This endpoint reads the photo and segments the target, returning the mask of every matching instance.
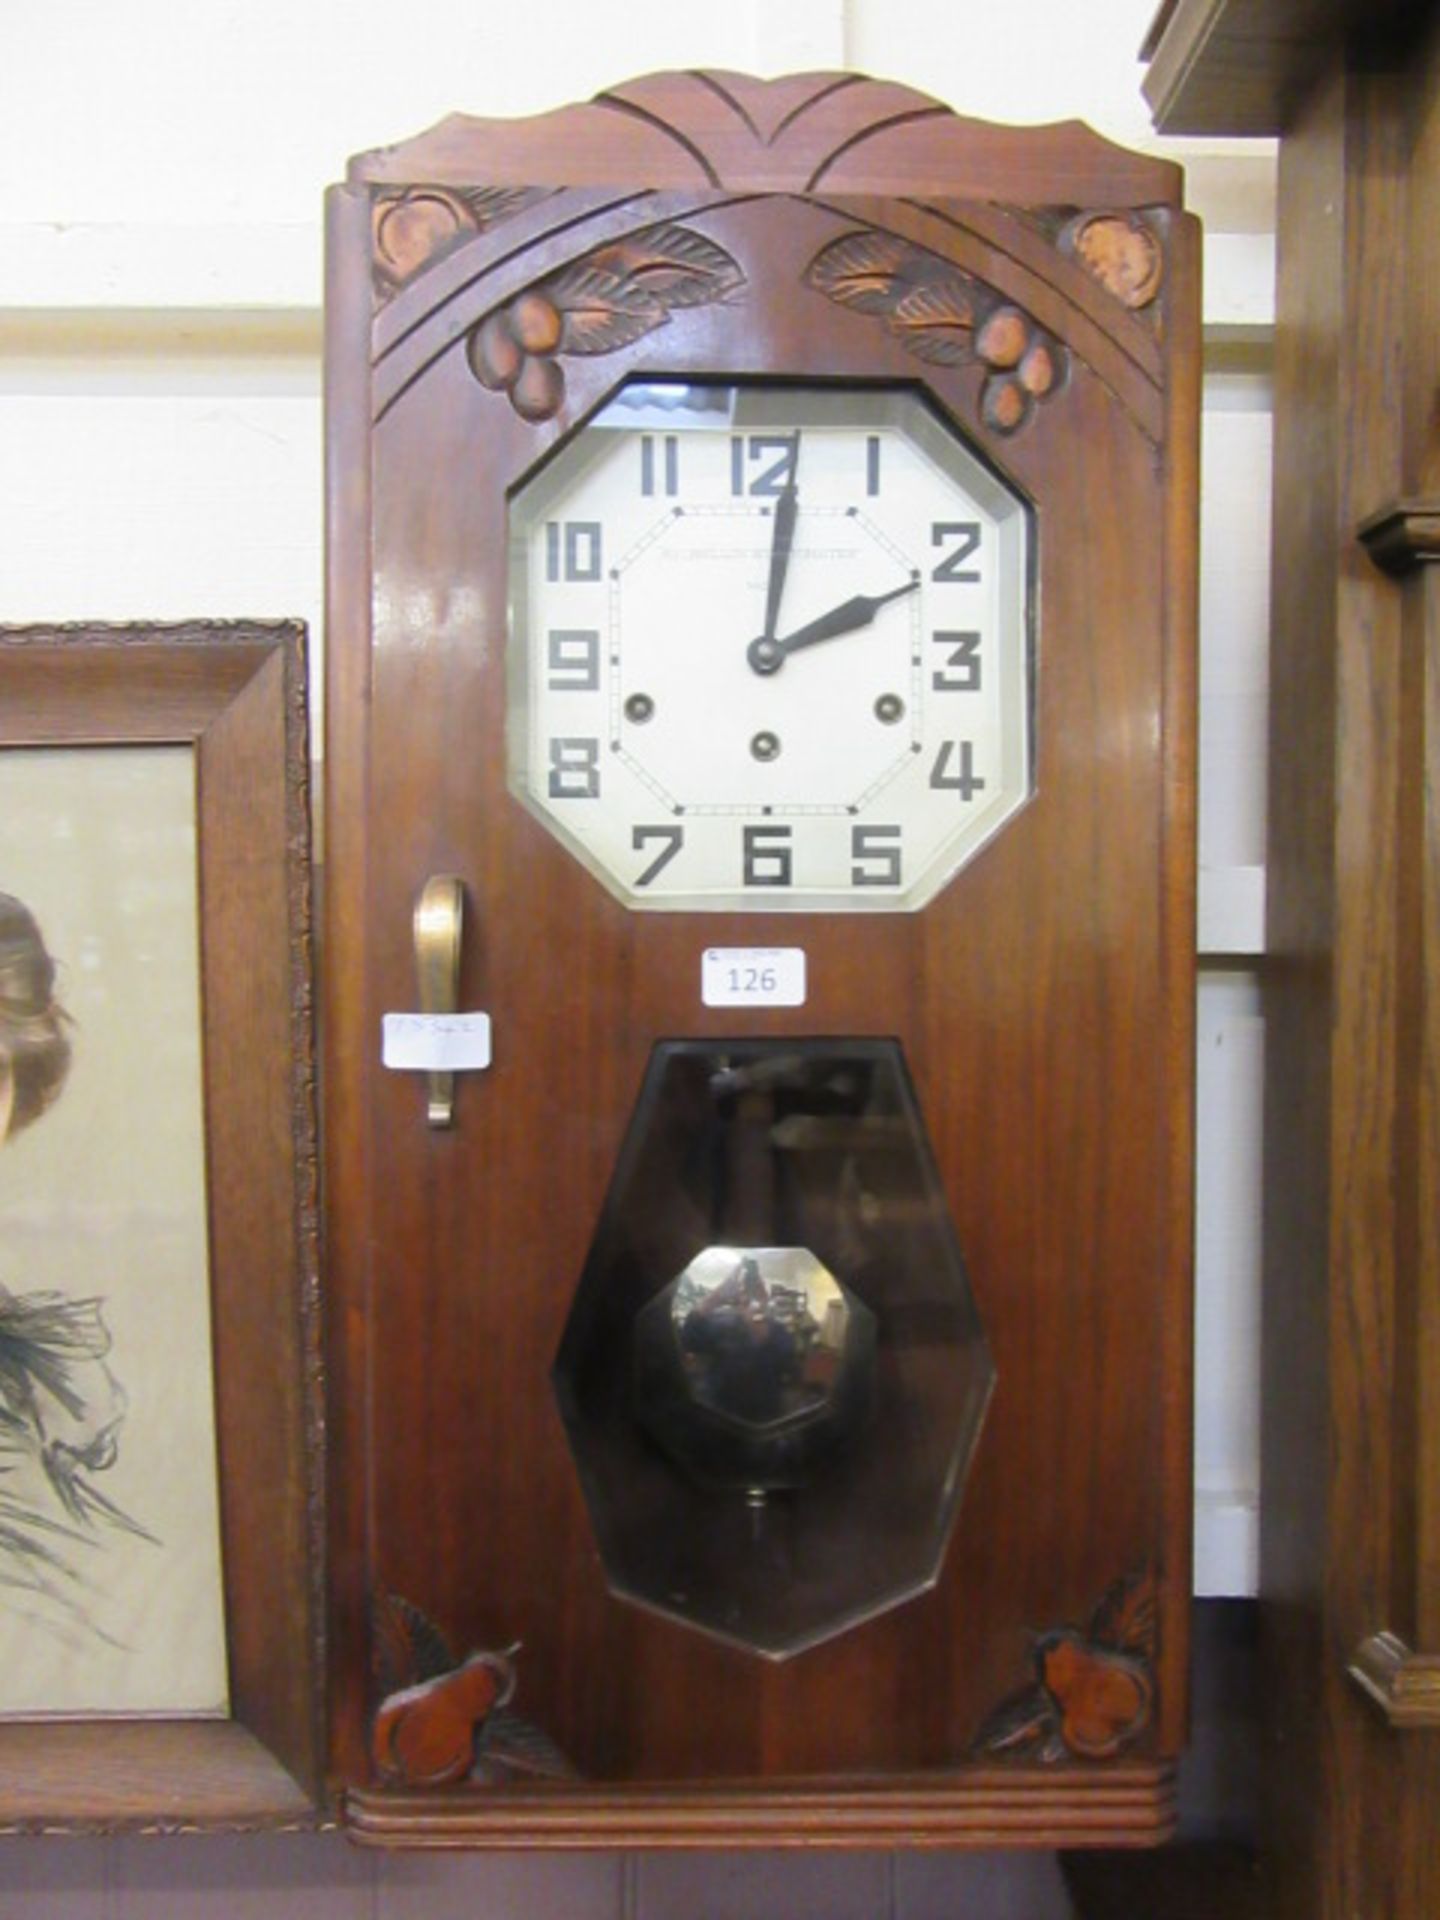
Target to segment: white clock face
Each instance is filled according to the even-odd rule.
[[[580,861],[630,907],[665,910],[909,910],[925,905],[1026,799],[1031,788],[1028,510],[909,390],[635,385],[628,387],[511,500],[508,758],[511,790]]]

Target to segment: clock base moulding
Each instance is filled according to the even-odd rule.
[[[1101,1780],[1065,1785],[1050,1774],[1004,1769],[968,1772],[948,1781],[934,1771],[875,1779],[818,1778],[756,1783],[707,1782],[703,1787],[590,1787],[583,1792],[483,1786],[443,1792],[349,1789],[343,1807],[348,1836],[362,1846],[415,1849],[747,1849],[814,1846],[855,1849],[994,1847],[1156,1846],[1172,1838],[1177,1814],[1175,1766],[1116,1766]]]

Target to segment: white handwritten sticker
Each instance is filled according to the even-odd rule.
[[[486,1012],[444,1014],[388,1013],[382,1017],[382,1064],[388,1069],[434,1072],[461,1072],[487,1069],[491,1063],[491,1018]]]
[[[701,978],[702,1003],[709,1007],[784,1007],[804,1005],[806,998],[806,955],[803,949],[710,948],[702,953]]]

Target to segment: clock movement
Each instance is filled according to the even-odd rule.
[[[1018,130],[964,120],[909,89],[840,74],[763,81],[694,72],[653,77],[530,121],[459,119],[355,162],[330,202],[326,1138],[331,1303],[333,1766],[358,1840],[417,1845],[1145,1843],[1168,1834],[1184,1718],[1188,1595],[1197,237],[1170,164],[1120,151],[1078,125]]]

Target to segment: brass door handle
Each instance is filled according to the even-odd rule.
[[[431,1016],[457,1012],[464,917],[464,895],[461,880],[449,874],[429,877],[417,898],[412,919],[420,1010]],[[449,1128],[453,1123],[455,1073],[434,1070],[427,1075],[427,1121],[431,1128]]]

